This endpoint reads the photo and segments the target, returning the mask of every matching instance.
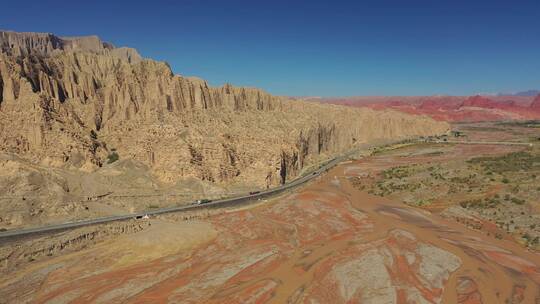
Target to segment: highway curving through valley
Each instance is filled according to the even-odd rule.
[[[196,210],[203,209],[210,209],[235,206],[248,203],[248,202],[270,197],[301,185],[319,176],[342,161],[346,159],[351,155],[359,151],[359,147],[341,156],[328,161],[312,172],[283,185],[270,189],[247,195],[217,200],[206,203],[194,204],[156,209],[138,213],[133,213],[121,215],[96,218],[94,219],[51,225],[40,227],[11,230],[0,232],[0,242],[4,242],[11,239],[48,234],[87,226],[127,220],[144,217],[146,215],[151,216],[155,216],[163,214]]]
[[[252,194],[229,198],[217,200],[208,203],[194,204],[156,209],[143,212],[97,218],[93,219],[32,228],[27,228],[0,232],[0,242],[21,237],[51,233],[87,226],[127,220],[144,217],[146,215],[151,216],[155,216],[163,214],[188,211],[229,207],[244,204],[261,199],[271,197],[301,185],[319,176],[325,172],[348,158],[355,153],[372,148],[377,145],[369,145],[365,144],[327,162],[312,172],[283,185],[267,190],[262,191]],[[447,141],[437,140],[429,142],[443,144],[463,144],[498,145],[521,145],[532,146],[528,143],[506,142],[455,141]]]

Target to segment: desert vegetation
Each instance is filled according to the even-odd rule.
[[[389,159],[398,160],[399,165],[392,165],[363,176],[352,177],[351,182],[358,188],[374,195],[400,200],[405,204],[430,210],[460,220],[472,228],[485,229],[487,223],[497,227],[497,231],[487,232],[498,238],[513,238],[528,247],[539,249],[540,229],[539,201],[540,195],[540,149],[536,147],[519,148],[514,151],[489,155],[458,155],[455,145],[418,143],[385,148],[376,151],[373,157],[392,164]],[[530,124],[509,125],[504,124],[498,127],[482,126],[480,131],[470,126],[465,127],[468,132],[508,132],[522,134],[515,140],[526,140],[531,134],[519,131]]]

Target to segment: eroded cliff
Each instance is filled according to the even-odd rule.
[[[211,87],[203,80],[174,75],[166,63],[141,58],[134,49],[117,48],[94,37],[61,38],[50,34],[0,32],[0,151],[14,154],[38,166],[88,173],[106,165],[111,154],[144,164],[159,182],[167,185],[191,178],[215,184],[239,184],[261,187],[276,185],[297,175],[305,166],[351,148],[355,144],[376,139],[395,139],[446,132],[448,124],[418,116],[412,116],[396,112],[346,108],[339,106],[315,104],[271,95],[257,89],[230,86]]]

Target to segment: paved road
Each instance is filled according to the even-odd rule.
[[[333,159],[324,164],[317,170],[281,186],[254,194],[218,200],[209,203],[201,204],[195,204],[177,207],[171,207],[158,209],[139,213],[105,217],[88,220],[66,223],[41,227],[12,230],[0,232],[0,241],[26,236],[43,234],[98,224],[127,220],[147,215],[152,216],[169,213],[201,209],[216,208],[225,207],[269,197],[280,193],[303,184],[319,176],[324,172],[333,167],[343,160],[347,159],[351,155],[359,151],[360,147],[351,151],[339,157]]]
[[[531,143],[511,142],[487,141],[460,141],[450,140],[446,141],[438,140],[434,140],[436,141],[431,141],[429,142],[435,143],[439,143],[446,144],[444,143],[453,144],[461,144],[482,145],[498,145],[517,146],[526,146],[531,147],[534,145]]]
[[[139,213],[105,217],[87,220],[40,227],[23,229],[0,232],[0,241],[6,240],[10,238],[22,237],[34,234],[42,234],[77,228],[92,225],[132,219],[146,215],[153,216],[162,214],[192,210],[224,207],[270,197],[303,184],[319,176],[326,171],[360,150],[374,145],[364,145],[363,147],[359,147],[339,157],[332,159],[326,163],[317,170],[284,185],[254,194],[218,200],[208,203],[199,205],[195,204],[177,207],[171,207],[158,209]],[[463,141],[441,141],[430,141],[434,143],[463,144],[494,145],[508,145],[533,146],[529,143],[501,142]]]

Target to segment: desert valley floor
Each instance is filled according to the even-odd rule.
[[[0,278],[0,302],[69,303],[360,303],[538,303],[540,299],[540,255],[532,249],[528,250],[508,236],[500,237],[481,229],[472,229],[434,210],[409,206],[398,200],[372,194],[360,189],[355,182],[360,176],[373,175],[388,167],[410,163],[437,163],[479,155],[496,155],[524,149],[520,147],[477,145],[432,145],[419,148],[404,148],[343,163],[315,181],[296,191],[249,208],[227,210],[213,214],[173,215],[136,223],[139,230],[113,237],[107,237],[80,250],[73,250],[61,255],[44,256],[29,263],[24,263]]]

